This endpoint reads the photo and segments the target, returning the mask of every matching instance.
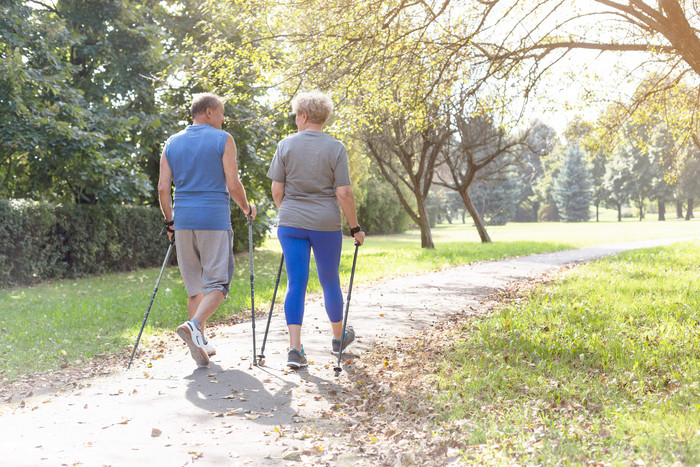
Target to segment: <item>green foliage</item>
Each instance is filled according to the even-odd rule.
[[[165,66],[160,45],[165,33],[155,22],[153,15],[161,11],[160,1],[87,1],[61,0],[52,5],[30,7],[23,2],[12,1],[4,3],[0,25],[0,52],[7,81],[0,83],[2,113],[9,122],[0,122],[2,140],[14,142],[3,148],[0,160],[3,177],[7,182],[0,191],[2,197],[36,199],[93,204],[100,202],[129,202],[146,198],[153,189],[139,168],[138,159],[156,151],[165,136],[152,131],[161,126],[160,111],[156,106],[156,85],[151,78]]]
[[[494,314],[464,327],[462,340],[456,344],[439,369],[437,402],[443,407],[445,417],[469,421],[462,429],[465,442],[485,446],[475,463],[491,464],[494,459],[507,464],[555,464],[564,458],[584,465],[599,462],[627,464],[639,458],[650,464],[696,463],[700,462],[700,441],[697,436],[700,362],[697,310],[700,306],[699,243],[693,242],[662,248],[635,251],[578,268],[559,283],[540,287],[523,299],[500,309]]]
[[[470,195],[475,207],[487,225],[504,225],[514,217],[518,206],[521,202],[521,197],[524,187],[522,182],[515,172],[515,170],[508,170],[497,179],[493,180],[488,180],[478,179],[469,187]]]
[[[407,230],[410,223],[410,219],[406,211],[402,208],[394,190],[381,175],[373,174],[361,183],[360,189],[364,191],[364,198],[358,209],[358,221],[368,235],[376,235],[400,233]]]
[[[539,221],[544,222],[557,222],[561,221],[558,210],[556,206],[551,204],[542,204],[537,214]]]
[[[146,207],[114,206],[110,207],[82,205],[53,205],[37,202],[0,200],[0,252],[0,287],[22,284],[29,284],[49,279],[81,276],[153,266],[161,263],[165,251],[158,246],[168,245],[162,237],[158,237],[162,224],[162,217],[158,209]]]
[[[592,189],[590,179],[590,170],[587,165],[583,152],[577,144],[568,148],[558,175],[554,180],[553,196],[561,220],[565,222],[580,222],[589,220],[590,207],[592,200]]]

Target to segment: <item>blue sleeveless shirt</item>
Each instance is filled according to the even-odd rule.
[[[211,230],[231,230],[229,200],[222,160],[228,133],[205,124],[189,126],[184,130],[170,137],[165,143],[165,155],[172,172],[175,186],[174,199],[174,229]]]

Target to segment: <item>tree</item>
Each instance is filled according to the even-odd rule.
[[[689,220],[693,218],[694,202],[695,198],[700,198],[700,149],[696,146],[689,146],[686,150],[689,156],[685,158],[685,162],[678,182],[681,196],[687,200],[686,213],[685,219]]]
[[[657,200],[658,212],[658,221],[665,221],[665,203],[673,198],[673,186],[668,180],[668,176],[671,172],[671,165],[675,158],[676,146],[668,127],[664,125],[658,125],[654,131],[649,155],[650,159],[652,176],[650,195]]]
[[[69,49],[77,40],[61,20],[54,15],[29,7],[24,1],[7,1],[0,6],[0,136],[3,142],[0,148],[0,196],[10,198],[34,198],[51,197],[54,192],[61,198],[61,191],[57,185],[66,184],[73,174],[68,156],[73,151],[89,151],[103,143],[105,136],[89,131],[90,112],[84,96],[70,85],[73,69],[56,51]]]
[[[536,120],[530,126],[529,133],[524,144],[520,148],[520,154],[517,158],[520,176],[524,184],[516,216],[516,221],[526,221],[537,222],[540,205],[540,199],[535,188],[544,174],[543,159],[551,153],[556,143],[556,132],[551,126]]]
[[[606,189],[609,194],[609,200],[616,209],[617,213],[618,222],[622,222],[622,207],[629,199],[627,192],[625,191],[625,187],[628,183],[628,179],[632,178],[633,176],[628,169],[627,162],[622,151],[618,150],[613,156],[606,168],[604,179]]]
[[[95,1],[59,0],[50,4],[36,1],[6,3],[5,25],[10,34],[2,34],[4,55],[13,50],[13,77],[20,80],[9,87],[24,86],[20,93],[9,91],[6,102],[19,109],[31,107],[32,117],[21,117],[13,126],[19,141],[31,140],[32,146],[15,145],[5,158],[7,173],[15,182],[7,196],[50,199],[58,201],[83,203],[140,201],[148,197],[152,189],[137,163],[156,143],[147,137],[149,130],[162,125],[156,102],[156,86],[151,77],[163,68],[165,62],[160,45],[165,36],[152,15],[162,9],[161,2],[154,0],[128,1]],[[30,18],[24,24],[14,16]]]
[[[434,248],[430,227],[430,222],[427,206],[427,200],[434,177],[436,164],[450,133],[443,125],[435,124],[423,127],[415,125],[407,114],[393,114],[384,116],[379,125],[366,126],[361,138],[367,146],[370,155],[385,178],[392,185],[401,204],[412,220],[421,228],[421,248]],[[407,197],[404,189],[411,193],[412,200]],[[421,125],[429,119],[419,121]]]
[[[558,175],[554,181],[554,188],[553,195],[561,220],[567,222],[580,222],[589,220],[590,207],[592,200],[592,189],[590,181],[590,170],[587,165],[583,152],[578,145],[574,144],[567,149],[563,163]]]
[[[478,178],[472,184],[469,189],[469,193],[475,207],[481,218],[485,221],[486,225],[504,225],[513,218],[518,206],[524,186],[514,164],[497,178],[486,179]]]
[[[568,127],[565,132],[565,136],[569,144],[578,144],[582,149],[591,168],[592,202],[595,207],[596,222],[599,222],[599,215],[600,205],[610,196],[604,180],[606,168],[608,162],[610,149],[609,150],[610,139],[607,135],[602,125],[594,125],[578,117],[568,124]]]
[[[493,117],[483,111],[469,114],[464,107],[465,102],[463,100],[453,113],[454,125],[457,131],[458,138],[455,144],[443,152],[443,163],[446,168],[445,173],[438,173],[440,184],[458,192],[474,222],[482,242],[492,241],[486,230],[481,216],[470,196],[469,189],[479,174],[483,180],[506,180],[506,175],[515,162],[515,156],[523,154],[519,150],[528,136],[527,131],[517,137],[510,137],[503,128],[499,128],[494,124]]]
[[[619,150],[619,161],[625,166],[621,169],[624,174],[622,188],[626,198],[631,200],[638,209],[640,222],[644,219],[645,211],[645,201],[649,198],[651,191],[652,181],[654,174],[649,156],[647,152],[633,142],[634,141],[631,137],[631,141],[623,145]]]

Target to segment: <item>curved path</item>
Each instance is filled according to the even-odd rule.
[[[60,392],[53,391],[0,405],[0,430],[3,446],[2,465],[33,466],[85,465],[89,466],[276,465],[300,462],[318,464],[352,464],[362,457],[337,433],[336,449],[314,446],[301,428],[312,425],[319,430],[332,432],[341,425],[328,416],[330,403],[325,396],[343,391],[334,375],[327,319],[319,301],[308,303],[304,331],[305,348],[311,365],[298,373],[286,371],[287,336],[281,313],[276,310],[266,349],[266,366],[252,367],[251,322],[219,328],[215,340],[218,352],[209,367],[197,369],[185,346],[175,345],[161,358],[135,361],[131,368],[108,377],[83,382],[78,388]],[[360,336],[357,343],[348,349],[350,354],[360,355],[378,341],[388,345],[398,337],[413,335],[454,313],[468,313],[495,293],[505,290],[511,283],[527,281],[561,267],[633,249],[659,246],[690,239],[665,239],[602,246],[474,264],[416,276],[403,277],[379,283],[357,286],[353,291],[349,320]],[[257,320],[257,340],[260,347],[265,321]]]

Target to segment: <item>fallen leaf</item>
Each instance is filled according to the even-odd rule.
[[[162,432],[162,431],[156,428],[152,428],[151,437],[157,437],[161,436]]]
[[[282,459],[289,460],[300,460],[301,458],[302,452],[300,451],[294,450],[292,451],[288,451],[282,454]]]

